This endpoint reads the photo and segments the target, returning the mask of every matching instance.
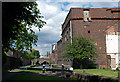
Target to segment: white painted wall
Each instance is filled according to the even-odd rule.
[[[106,35],[106,43],[107,53],[118,53],[118,35]]]
[[[71,43],[72,45],[72,21],[70,21],[70,31]]]
[[[118,66],[120,69],[120,34],[118,37],[118,54],[119,52],[118,57]]]
[[[110,58],[115,58],[116,62],[116,68],[111,68],[114,69],[115,69],[120,66],[119,65],[120,61],[119,63],[120,58],[120,54],[116,54],[116,55],[113,53],[120,53],[120,44],[119,46],[120,42],[120,34],[119,36],[117,35],[106,35],[106,49],[107,55],[110,55],[112,57]]]
[[[118,35],[118,51],[120,54],[120,35]]]

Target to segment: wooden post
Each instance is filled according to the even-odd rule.
[[[86,72],[84,68],[83,71],[84,74]]]
[[[71,67],[70,67],[71,74],[71,76],[73,72],[73,68]]]
[[[45,65],[43,63],[43,73],[45,73]]]
[[[62,64],[62,76],[64,76],[64,64]]]

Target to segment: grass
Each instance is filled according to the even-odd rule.
[[[10,80],[63,80],[64,82],[64,80],[58,77],[54,76],[42,76],[32,75],[28,75],[21,74],[13,76]]]
[[[17,74],[10,78],[12,79],[9,80],[60,80],[64,81],[64,79],[62,79],[56,76],[45,76],[33,75],[23,74],[26,73],[30,72],[33,73],[42,72],[42,70],[20,70],[19,72],[22,74]]]
[[[35,73],[40,72],[44,72],[41,70],[21,70],[18,72],[33,72]],[[45,72],[46,72],[46,71],[45,70]]]
[[[32,67],[39,66],[41,65],[35,65],[37,64],[33,65],[29,65],[25,67]]]
[[[118,78],[118,71],[114,71],[109,69],[86,69],[86,72],[84,73],[94,75],[104,76],[107,77]],[[83,73],[83,69],[75,69],[74,72],[76,72]]]

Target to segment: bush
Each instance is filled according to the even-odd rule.
[[[120,70],[117,66],[116,71],[120,71]]]
[[[96,65],[94,61],[89,59],[89,58],[98,57],[97,53],[96,44],[95,46],[95,41],[91,39],[88,39],[82,36],[76,36],[78,37],[74,37],[72,41],[72,45],[70,41],[65,47],[64,45],[63,50],[62,57],[64,58],[68,58],[73,59],[73,68],[86,68],[91,69],[92,68],[96,68]]]
[[[53,64],[50,60],[49,65]]]
[[[37,60],[36,65],[40,65],[39,60],[38,62]]]
[[[96,68],[96,66],[95,61],[89,59],[83,60],[82,61],[78,59],[74,59],[73,62],[73,68],[76,69],[80,69],[78,68],[83,69],[92,69]]]
[[[106,70],[112,70],[109,68],[102,68]]]

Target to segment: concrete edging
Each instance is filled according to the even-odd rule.
[[[89,82],[118,82],[118,78],[114,78],[106,77],[95,75],[86,74],[82,73],[75,72],[74,71],[73,76],[77,78],[82,82],[82,81]]]

